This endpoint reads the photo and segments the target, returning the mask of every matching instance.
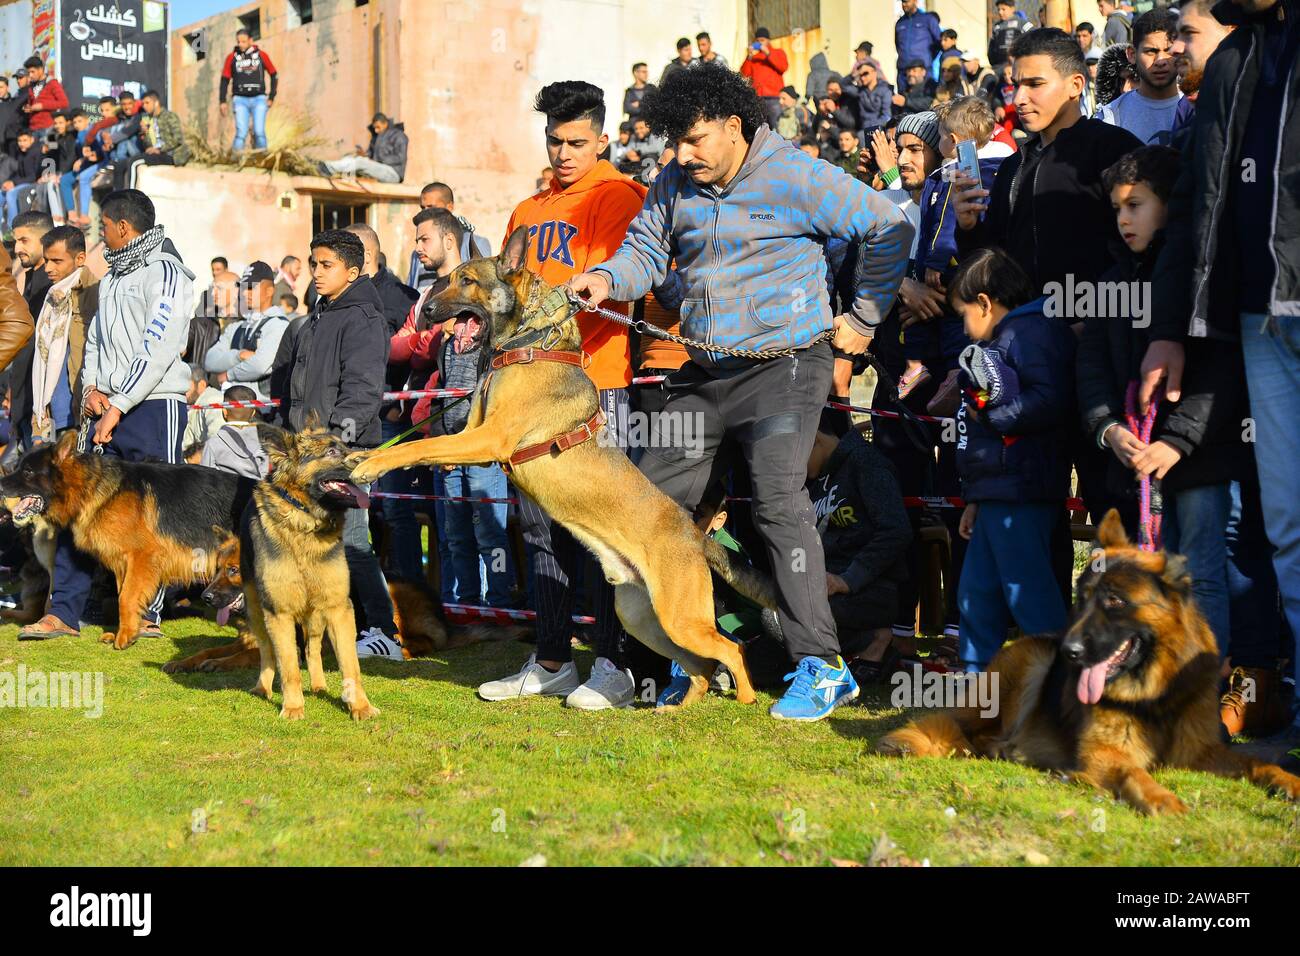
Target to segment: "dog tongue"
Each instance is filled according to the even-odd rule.
[[[370,500],[368,494],[356,485],[348,483],[344,486],[352,495],[358,508],[365,509],[369,508]]]
[[[480,326],[480,322],[474,318],[469,318],[463,321],[458,321],[455,326],[455,338],[454,351],[459,354],[473,347],[473,340]]]
[[[1080,702],[1089,705],[1095,704],[1101,699],[1105,685],[1107,673],[1107,662],[1102,662],[1083,669],[1080,674],[1077,687],[1077,695]]]
[[[217,610],[216,615],[216,623],[220,626],[225,626],[230,618],[232,605],[226,605]]]

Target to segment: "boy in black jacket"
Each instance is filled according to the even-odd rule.
[[[1107,477],[1111,490],[1131,498],[1136,493],[1136,478],[1147,475],[1160,482],[1164,507],[1161,529],[1165,549],[1186,555],[1197,604],[1213,630],[1222,655],[1227,653],[1229,625],[1227,529],[1232,506],[1231,481],[1242,479],[1250,464],[1250,448],[1242,442],[1242,423],[1249,415],[1241,351],[1230,343],[1190,340],[1187,372],[1179,401],[1161,403],[1147,443],[1134,434],[1126,415],[1137,417],[1136,390],[1142,359],[1150,339],[1150,311],[1129,309],[1130,314],[1098,315],[1087,319],[1078,354],[1078,395],[1085,428],[1100,447],[1113,452]],[[1179,172],[1179,153],[1169,147],[1147,146],[1130,153],[1104,173],[1123,244],[1117,265],[1102,278],[1143,301],[1163,242],[1167,202]]]
[[[4,228],[7,233],[12,232],[14,220],[24,211],[26,197],[34,188],[40,173],[41,149],[36,141],[32,131],[24,129],[17,134],[17,152],[15,168],[9,179],[0,184],[0,192],[3,196],[4,214]]]
[[[320,297],[313,312],[285,338],[291,342],[280,350],[288,365],[287,395],[281,395],[280,417],[293,430],[303,429],[309,413],[314,411],[322,424],[353,448],[373,448],[381,443],[380,411],[390,339],[382,302],[370,278],[362,274],[366,252],[359,236],[340,230],[327,230],[314,237],[311,245],[313,282]],[[367,626],[358,637],[358,655],[364,648],[393,660],[403,660],[400,647],[392,638],[396,631],[387,586],[368,538],[368,509],[354,507],[346,512],[343,541],[355,596]],[[273,391],[282,379],[273,372]]]

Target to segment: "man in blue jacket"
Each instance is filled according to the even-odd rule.
[[[940,21],[936,14],[919,9],[917,0],[902,0],[902,14],[896,22],[895,29],[896,52],[899,65],[896,88],[901,91],[907,87],[905,73],[902,65],[915,60],[921,60],[924,66],[930,64],[938,54],[942,46]]]
[[[782,719],[817,720],[857,694],[857,686],[840,656],[825,583],[825,560],[804,480],[817,424],[832,383],[831,335],[840,351],[859,356],[891,307],[905,271],[913,230],[899,208],[838,168],[811,158],[767,128],[754,90],[737,74],[706,64],[674,75],[644,106],[652,128],[674,146],[677,155],[658,176],[618,252],[603,264],[570,280],[570,287],[598,305],[602,300],[632,301],[664,283],[673,260],[682,284],[681,327],[683,336],[718,347],[787,351],[782,357],[758,360],[689,347],[690,360],[666,382],[671,410],[698,423],[705,441],[690,449],[664,432],[670,420],[660,418],[639,466],[651,481],[690,512],[711,482],[721,447],[736,445],[753,479],[753,522],[765,542],[778,592],[778,613],[795,669],[792,684],[771,714]],[[823,245],[833,238],[860,244],[856,300],[847,315],[831,316]]]

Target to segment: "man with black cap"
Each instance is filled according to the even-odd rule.
[[[351,178],[361,175],[386,183],[397,183],[403,180],[406,167],[408,140],[402,123],[394,123],[384,113],[376,113],[368,127],[371,137],[368,149],[364,150],[357,145],[354,155],[342,157],[338,160],[321,163],[323,175],[343,174]]]
[[[228,325],[217,342],[210,347],[202,359],[212,385],[219,387],[231,382],[246,385],[256,391],[258,401],[269,398],[270,374],[281,339],[289,324],[289,317],[276,301],[275,273],[266,262],[254,261],[240,278],[240,321]]]
[[[784,50],[772,47],[770,32],[766,27],[760,27],[755,31],[754,40],[747,56],[739,71],[741,75],[749,79],[759,98],[761,107],[768,126],[775,130],[779,122],[781,111],[779,95],[784,85],[784,74],[788,67],[788,59]]]

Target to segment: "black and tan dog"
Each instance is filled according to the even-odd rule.
[[[447,624],[441,605],[428,586],[422,583],[389,579],[387,588],[394,607],[394,617],[398,632],[395,639],[402,645],[404,659],[427,657],[440,651],[485,641],[502,641],[523,637],[524,629],[516,626],[491,628],[478,626],[464,627]],[[243,616],[245,605],[239,538],[232,535],[219,550],[216,576],[202,593],[202,599],[215,610],[217,623],[222,626]],[[162,669],[165,673],[208,672],[250,669],[260,665],[258,641],[247,627],[240,626],[236,640],[207,648],[185,658],[167,663]]]
[[[214,469],[156,462],[127,462],[115,457],[76,451],[77,434],[68,432],[56,443],[42,446],[27,454],[12,473],[0,479],[0,492],[16,526],[23,527],[39,515],[50,528],[70,529],[75,546],[115,573],[119,599],[119,630],[103,634],[101,640],[121,650],[133,644],[141,632],[141,614],[162,585],[187,585],[210,580],[214,574],[219,546],[233,531],[252,491],[253,481]]]
[[[773,608],[771,588],[749,569],[732,565],[728,551],[701,533],[687,513],[650,483],[622,451],[597,439],[601,420],[596,389],[583,370],[580,333],[567,298],[526,269],[527,230],[515,229],[498,258],[475,259],[456,268],[445,291],[431,297],[425,308],[435,323],[463,315],[476,320],[486,356],[495,348],[491,371],[474,395],[465,429],[458,434],[407,443],[368,454],[353,473],[354,480],[369,481],[393,469],[419,465],[506,463],[515,484],[597,556],[607,579],[615,586],[617,614],[628,632],[663,656],[675,658],[691,676],[691,688],[681,703],[690,704],[703,695],[718,661],[736,677],[737,699],[746,704],[756,700],[739,646],[717,633],[710,568],[755,602]]]
[[[283,719],[303,719],[304,699],[295,636],[297,626],[302,628],[312,692],[327,690],[321,659],[321,641],[327,629],[342,678],[342,698],[354,720],[370,719],[379,713],[363,690],[356,648],[357,631],[349,590],[349,575],[342,539],[346,511],[369,506],[368,496],[352,482],[346,444],[323,429],[310,426],[297,434],[259,423],[258,432],[271,464],[270,477],[257,484],[240,529],[240,564],[248,622],[259,646],[260,672],[252,693],[270,699],[276,670],[280,674]]]
[[[998,674],[998,713],[983,719],[977,707],[923,717],[883,737],[876,749],[890,755],[994,757],[1070,773],[1074,778],[1109,792],[1146,814],[1183,813],[1187,806],[1150,775],[1161,767],[1185,768],[1245,779],[1295,800],[1300,798],[1300,778],[1235,751],[1223,741],[1219,715],[1219,659],[1214,637],[1192,599],[1184,558],[1139,550],[1129,542],[1116,511],[1110,511],[1098,529],[1100,552],[1080,578],[1074,621],[1062,640],[1025,637],[1001,649],[988,668]]]

